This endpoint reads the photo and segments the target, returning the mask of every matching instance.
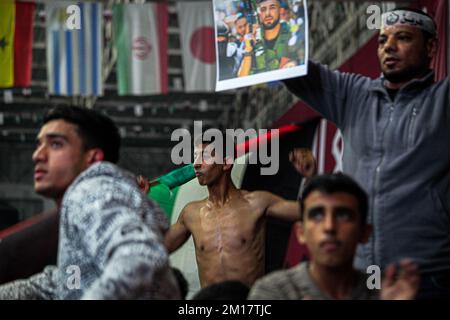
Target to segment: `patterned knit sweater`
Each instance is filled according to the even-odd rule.
[[[138,188],[132,175],[107,162],[100,162],[93,165],[79,175],[65,193],[60,210],[60,228],[57,266],[47,266],[44,271],[25,280],[19,280],[0,286],[0,299],[180,299],[178,286],[169,266],[168,254],[163,245],[163,235],[168,227],[168,223],[162,211],[149,201]]]

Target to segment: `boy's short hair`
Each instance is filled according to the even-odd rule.
[[[219,137],[221,137],[222,141],[222,146],[219,146],[222,152],[223,158],[224,160],[227,156],[228,157],[233,160],[235,160],[234,159],[236,155],[236,145],[234,137],[221,131]],[[201,145],[209,145],[213,143],[215,143],[215,141],[214,136],[212,140],[212,141],[205,140],[203,134],[198,136],[194,139],[194,147]],[[227,148],[227,145],[232,146],[229,148]],[[216,147],[217,149],[217,144]]]
[[[353,195],[357,199],[358,203],[359,213],[361,217],[361,223],[366,224],[368,209],[368,197],[366,192],[350,177],[342,173],[330,174],[320,175],[313,177],[304,190],[301,197],[300,202],[301,211],[300,212],[300,221],[304,218],[305,201],[309,194],[315,191],[318,191],[327,194],[331,194],[339,192],[344,192]]]
[[[218,283],[215,283],[204,288],[203,288],[192,297],[192,300],[246,300],[247,297],[250,290],[248,286],[241,282],[236,280],[229,280]]]

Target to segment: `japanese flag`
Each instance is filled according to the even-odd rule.
[[[178,15],[181,33],[180,36],[182,50],[184,79],[186,92],[191,92],[214,91],[216,78],[215,73],[215,44],[212,3],[208,1],[186,2],[177,2]]]

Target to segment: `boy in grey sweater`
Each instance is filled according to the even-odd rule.
[[[339,299],[364,300],[379,299],[411,299],[415,297],[419,283],[419,275],[417,266],[410,261],[406,260],[401,261],[398,275],[395,265],[389,266],[386,270],[383,282],[379,279],[368,279],[367,275],[354,269],[353,262],[358,243],[366,243],[371,232],[371,226],[366,224],[366,218],[368,207],[367,195],[351,178],[343,174],[333,174],[314,177],[304,190],[301,202],[301,218],[296,227],[296,234],[299,241],[307,246],[311,257],[310,262],[304,262],[291,269],[275,272],[258,280],[252,288],[248,299],[313,299],[324,300]],[[375,272],[374,277],[381,276]],[[380,289],[377,283],[382,285]]]

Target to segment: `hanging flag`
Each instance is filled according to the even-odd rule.
[[[32,56],[33,23],[35,3],[28,3],[9,1],[3,1],[0,4],[0,88],[19,87],[29,87],[31,83]]]
[[[213,11],[211,2],[188,2],[185,1],[177,3],[178,14],[180,30],[180,38],[182,50],[184,80],[186,92],[214,91],[216,78],[214,25],[213,20]]]
[[[118,4],[113,6],[113,20],[115,39],[115,43],[117,51],[117,67],[118,89],[119,95],[140,95],[168,93],[168,79],[167,66],[168,62],[167,49],[168,37],[167,33],[168,25],[168,11],[166,2],[160,3],[130,4]]]
[[[89,2],[54,1],[46,4],[47,73],[48,77],[49,94],[71,96],[75,95],[88,96],[103,96],[102,60],[103,42],[103,15],[102,4]],[[69,19],[80,18],[80,29],[74,28],[69,24]],[[67,13],[67,9],[72,5],[79,9],[72,13]],[[79,12],[79,17],[73,16]]]

